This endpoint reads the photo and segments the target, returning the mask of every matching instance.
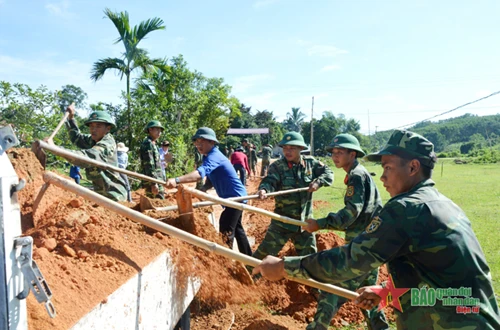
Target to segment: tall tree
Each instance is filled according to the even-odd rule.
[[[120,36],[114,43],[122,42],[125,49],[122,58],[109,58],[101,59],[94,63],[91,75],[91,79],[96,81],[102,78],[107,70],[117,70],[121,78],[126,77],[127,119],[128,127],[131,123],[131,111],[130,84],[131,74],[136,68],[140,68],[144,72],[156,69],[168,70],[164,59],[151,59],[145,49],[139,48],[139,43],[151,32],[165,29],[164,23],[162,19],[156,17],[142,22],[131,29],[128,12],[114,12],[107,8],[103,11],[107,17],[113,22]],[[128,143],[132,143],[132,133],[130,133]]]
[[[86,106],[85,100],[87,99],[88,95],[79,87],[72,85],[66,85],[62,87],[62,90],[58,92],[58,96],[57,101],[62,112],[64,112],[69,105],[74,102],[76,107],[79,109],[85,108]]]
[[[293,131],[299,132],[300,133],[302,127],[302,123],[303,123],[306,116],[305,114],[300,111],[300,107],[292,107],[292,111],[287,113],[286,115],[287,117],[284,123],[288,130]]]

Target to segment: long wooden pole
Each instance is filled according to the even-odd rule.
[[[268,193],[265,195],[269,197],[275,196],[293,193],[306,191],[310,188],[306,187],[304,188],[300,188],[280,191],[276,192]],[[215,205],[220,203],[212,201],[205,201],[192,204],[193,208],[197,208]],[[259,198],[259,195],[247,195],[249,196],[227,198],[226,200],[233,201],[240,201]],[[178,209],[178,206],[172,205],[173,206],[159,207],[155,208],[156,211],[174,211]]]
[[[255,267],[261,263],[261,260],[234,251],[228,248],[207,240],[201,238],[147,216],[109,199],[77,184],[72,181],[65,179],[51,172],[45,172],[43,178],[45,182],[74,193],[82,197],[130,219],[163,233],[168,234],[181,240],[206,250],[243,263],[250,266]],[[301,279],[293,277],[287,277],[287,279],[303,284],[350,299],[354,299],[359,296],[357,293],[340,287],[315,281],[311,279]]]
[[[244,211],[249,211],[263,215],[271,218],[278,221],[299,226],[307,226],[306,222],[301,221],[288,217],[284,216],[265,210],[255,207],[214,196],[213,196],[192,188],[185,187],[184,190],[200,198],[209,200],[225,206],[237,209]]]
[[[106,170],[110,170],[143,180],[160,184],[164,185],[166,182],[165,181],[150,177],[136,172],[130,171],[117,167],[83,156],[78,155],[69,151],[54,145],[51,145],[43,141],[37,141],[40,143],[40,147],[66,159],[71,160],[75,160],[95,166]]]

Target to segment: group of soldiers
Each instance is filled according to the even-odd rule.
[[[312,217],[312,193],[323,187],[331,186],[334,178],[332,169],[313,157],[300,154],[306,145],[302,136],[295,132],[287,132],[279,143],[284,156],[270,164],[271,145],[263,158],[264,177],[258,188],[258,195],[263,200],[270,192],[307,187],[305,191],[275,197],[275,213],[307,222],[304,228],[272,220],[264,239],[253,253],[241,223],[243,211],[226,207],[221,215],[219,231],[223,234],[226,244],[231,248],[235,237],[240,252],[263,260],[252,272],[255,278],[262,276],[270,280],[279,280],[287,276],[312,279],[357,291],[360,296],[353,302],[364,310],[369,329],[389,329],[383,310],[377,308],[381,300],[380,292],[390,288],[424,289],[450,289],[469,288],[478,305],[474,312],[459,315],[455,306],[447,306],[440,301],[424,306],[414,302],[413,292],[396,297],[402,308],[396,311],[398,329],[500,329],[500,313],[493,289],[490,270],[478,241],[464,212],[453,202],[438,192],[432,179],[433,169],[437,160],[432,143],[423,136],[404,130],[395,130],[382,150],[366,156],[357,139],[349,134],[339,134],[327,146],[336,167],[346,171],[344,207],[317,220]],[[179,177],[166,179],[159,165],[159,153],[156,142],[164,129],[158,121],[152,121],[144,128],[147,136],[141,145],[141,163],[145,174],[166,180],[165,188],[173,188],[182,183],[196,182],[205,177],[221,198],[247,196],[246,189],[229,160],[217,147],[219,142],[213,130],[206,127],[199,128],[191,139],[201,157],[196,170]],[[93,112],[85,123],[90,129],[90,134],[81,134],[74,119],[74,108],[69,107],[68,127],[71,141],[83,150],[74,151],[116,166],[116,143],[109,132],[114,123],[107,113],[101,111]],[[117,173],[80,163],[93,183],[96,191],[111,199],[121,201],[126,199],[127,189]],[[313,320],[306,329],[327,329],[334,315],[347,299],[325,292],[318,292],[318,307]],[[345,231],[345,245],[317,253],[314,231],[327,229]],[[381,179],[391,198],[383,205],[376,185],[371,175],[359,161],[363,156],[365,160],[381,163],[383,170]],[[276,258],[279,252],[289,239],[294,243],[298,257]],[[377,285],[378,267],[386,263],[392,280],[387,284]],[[160,199],[164,190],[163,185],[150,184],[147,191]]]

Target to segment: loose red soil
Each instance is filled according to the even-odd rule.
[[[270,282],[261,278],[256,284],[245,284],[240,268],[233,261],[182,242],[166,234],[155,231],[73,194],[52,186],[46,192],[36,213],[37,227],[33,222],[33,201],[43,183],[43,169],[33,153],[26,149],[12,149],[8,155],[19,177],[26,179],[27,185],[18,195],[21,208],[22,232],[34,238],[34,257],[53,293],[52,301],[57,311],[57,318],[49,318],[43,305],[37,303],[32,294],[27,299],[30,329],[68,329],[98,304],[105,303],[108,296],[161,253],[168,249],[176,265],[177,276],[181,285],[189,275],[201,278],[202,286],[191,306],[192,319],[191,324],[192,329],[251,329],[303,329],[312,318],[316,308],[316,302],[308,287],[290,281]],[[195,209],[193,222],[180,221],[175,212],[146,211],[148,215],[203,238],[223,245],[221,238],[206,217],[211,208]],[[255,237],[256,245],[262,241],[270,219],[263,216],[246,212],[244,220],[248,235]],[[336,326],[345,323],[361,323],[363,319],[360,310],[350,304],[345,304],[331,323]],[[318,245],[320,249],[327,249],[343,244],[343,240],[333,233],[318,234]],[[252,200],[252,205],[273,211],[274,200]],[[176,205],[175,196],[170,194],[167,199],[153,201],[155,206]],[[133,193],[134,203],[123,203],[137,210],[141,191]],[[255,193],[259,180],[251,179],[247,188],[250,193]],[[292,255],[296,252],[289,242],[282,251],[281,255]],[[387,277],[383,270],[381,278]]]

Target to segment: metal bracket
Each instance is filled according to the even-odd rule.
[[[9,149],[14,146],[18,145],[19,141],[16,136],[11,126],[7,125],[8,126],[0,127],[0,154],[1,154]]]
[[[56,316],[56,311],[54,306],[50,300],[52,296],[51,291],[36,263],[32,258],[32,251],[33,241],[32,237],[28,236],[26,237],[22,237],[14,239],[15,249],[21,247],[21,251],[19,257],[16,259],[19,261],[21,270],[24,276],[25,281],[24,290],[16,296],[19,299],[24,299],[29,295],[30,289],[39,303],[45,303],[45,307],[50,317],[53,318]]]

